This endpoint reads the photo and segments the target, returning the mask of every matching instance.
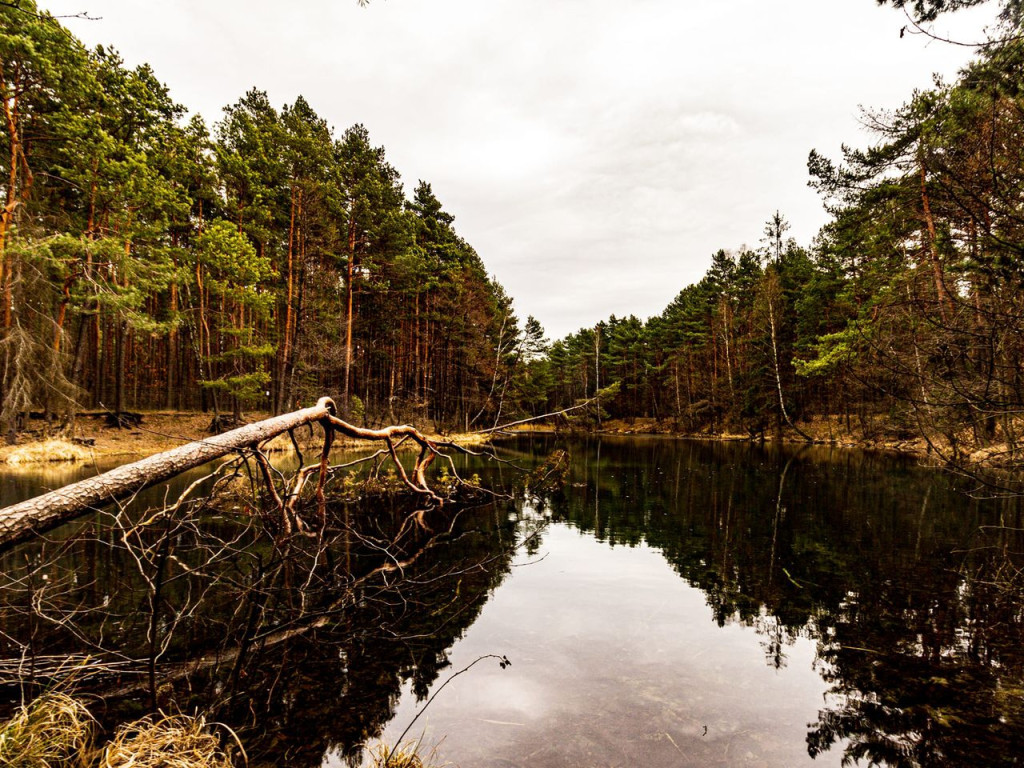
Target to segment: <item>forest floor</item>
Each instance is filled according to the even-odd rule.
[[[210,435],[208,428],[212,418],[211,414],[167,411],[144,413],[140,426],[127,428],[108,427],[103,418],[89,415],[81,415],[76,419],[72,435],[50,438],[43,433],[42,422],[28,421],[28,430],[20,435],[18,444],[0,447],[0,463],[17,464],[40,463],[50,461],[74,461],[151,455]]]
[[[21,435],[17,445],[0,446],[0,464],[20,465],[53,462],[91,461],[101,459],[125,459],[141,458],[209,437],[212,413],[168,411],[143,412],[139,426],[124,428],[109,427],[102,416],[81,415],[77,418],[72,437],[49,439],[41,429],[34,429],[43,422],[29,422],[29,431]],[[301,447],[319,448],[322,438],[320,430],[301,429],[295,432]],[[478,435],[448,435],[443,437],[428,433],[428,437],[470,444],[483,442]],[[292,450],[289,438],[283,434],[271,441],[267,448],[272,451]],[[268,418],[273,414],[252,412],[245,414],[245,421],[253,422]],[[335,446],[365,445],[365,441],[339,439],[335,441]]]

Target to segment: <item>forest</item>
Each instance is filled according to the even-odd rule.
[[[654,317],[610,317],[553,342],[535,317],[523,318],[426,179],[408,185],[362,123],[338,130],[303,96],[279,106],[257,85],[214,116],[190,115],[149,65],[129,66],[112,47],[89,48],[31,0],[0,2],[0,430],[8,444],[77,433],[76,418],[100,415],[121,442],[162,418],[219,432],[98,475],[67,484],[44,472],[4,473],[0,551],[0,763],[165,766],[187,732],[213,756],[178,765],[415,766],[438,762],[406,736],[449,682],[476,667],[432,707],[438,746],[524,756],[523,764],[707,764],[739,755],[771,765],[808,764],[833,748],[835,761],[901,766],[1000,765],[1024,750],[1021,536],[1024,528],[1024,95],[1024,0],[1001,2],[1003,38],[990,40],[952,83],[938,79],[894,110],[863,110],[868,139],[833,156],[810,149],[807,172],[830,218],[811,243],[797,243],[783,210],[766,211],[759,242],[717,249],[705,274]],[[920,469],[918,458],[781,441],[924,450],[982,485]],[[906,10],[910,27],[986,0],[877,0]],[[454,434],[543,420],[563,434],[512,434],[491,446]],[[746,441],[636,439],[595,433],[665,433]],[[381,447],[347,455],[337,436]],[[60,755],[17,763],[9,755],[41,749]],[[50,727],[64,712],[72,739]]]
[[[888,435],[897,439],[923,439],[951,461],[974,457],[1004,466],[1020,464],[1020,415],[1024,409],[1024,281],[1024,42],[1017,36],[988,48],[951,84],[938,82],[893,111],[865,111],[862,117],[874,140],[865,150],[847,146],[838,161],[811,150],[808,162],[811,185],[820,193],[831,219],[808,247],[789,239],[786,218],[777,211],[767,220],[759,247],[717,251],[703,280],[682,289],[660,315],[647,319],[613,317],[552,344],[546,360],[550,404],[564,404],[617,382],[620,389],[604,407],[611,416],[673,421],[685,432],[785,433],[796,438],[827,437]]]
[[[474,425],[495,417],[523,341],[509,298],[487,274],[479,255],[460,237],[429,183],[421,181],[407,198],[398,172],[360,124],[337,134],[303,97],[278,109],[256,88],[229,105],[211,129],[199,115],[188,118],[148,66],[129,69],[112,49],[86,50],[58,21],[25,3],[0,8],[0,90],[7,130],[3,134],[3,209],[0,232],[2,423],[9,436],[28,412],[64,415],[80,408],[102,408],[112,412],[155,408],[208,410],[241,416],[243,410],[283,412],[331,391],[354,418],[422,419]]]
[[[0,221],[0,373],[3,429],[11,441],[32,412],[66,425],[75,410],[200,409],[241,419],[245,411],[284,412],[329,393],[349,418],[371,424],[419,419],[445,429],[490,427],[500,421],[558,411],[600,396],[601,406],[578,411],[573,425],[590,429],[609,417],[668,432],[796,437],[924,439],[953,458],[980,455],[1003,464],[1018,462],[1024,383],[1022,352],[1024,253],[1024,44],[1016,35],[986,46],[953,83],[936,82],[893,111],[864,111],[871,142],[833,159],[811,150],[807,167],[831,219],[811,244],[796,243],[782,212],[769,213],[760,244],[715,252],[706,275],[651,319],[613,317],[549,344],[535,318],[522,319],[425,180],[407,196],[401,177],[361,124],[337,133],[302,96],[278,109],[258,88],[241,95],[211,127],[177,103],[149,66],[128,68],[112,48],[88,50],[53,18],[24,3],[0,7],[0,92],[7,129],[2,135],[4,209]],[[945,9],[943,3],[916,8],[922,18]]]

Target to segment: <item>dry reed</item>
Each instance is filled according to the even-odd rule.
[[[12,768],[49,768],[53,766],[65,766],[69,768],[88,768],[90,761],[95,721],[81,702],[63,693],[54,692],[46,694],[19,708],[13,717],[0,727],[0,765]]]
[[[368,749],[371,768],[434,768],[438,765],[435,761],[436,757],[436,749],[431,751],[425,758],[421,753],[421,742],[417,740],[392,747],[382,742]]]
[[[230,731],[233,747],[224,747],[221,739],[210,729],[202,716],[193,717],[181,715],[165,716],[149,716],[121,727],[104,750],[98,768],[230,768],[234,765],[233,746],[237,746],[243,761],[246,757],[236,736]]]
[[[11,465],[20,465],[53,462],[83,462],[89,460],[91,456],[90,452],[85,447],[60,439],[49,439],[40,442],[28,443],[2,452],[1,460]]]

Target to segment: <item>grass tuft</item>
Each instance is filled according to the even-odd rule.
[[[20,708],[10,720],[0,726],[0,765],[16,768],[49,768],[53,766],[65,766],[69,768],[85,768],[89,766],[95,721],[82,703],[62,693],[48,693]]]
[[[90,452],[82,446],[60,439],[51,439],[40,442],[30,443],[15,447],[2,453],[0,460],[12,465],[19,465],[54,462],[83,462],[89,460],[91,456]]]
[[[420,741],[415,741],[391,747],[384,743],[380,743],[368,750],[370,759],[370,768],[437,768],[435,749],[425,757],[420,753],[421,745]]]
[[[0,766],[7,768],[154,768],[233,768],[236,753],[246,763],[245,753],[234,732],[222,725],[230,739],[226,747],[221,735],[215,732],[201,716],[148,716],[120,727],[102,751],[94,747],[95,721],[82,702],[63,693],[54,692],[43,695],[18,710],[10,720],[0,724]]]
[[[232,749],[223,747],[221,739],[207,725],[205,718],[177,715],[155,717],[149,716],[121,727],[104,750],[98,768],[233,768]]]

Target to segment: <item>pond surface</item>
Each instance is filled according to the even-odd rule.
[[[1024,764],[1024,521],[1019,502],[972,499],[940,473],[889,457],[848,450],[797,449],[645,438],[562,443],[525,438],[501,444],[503,457],[533,467],[555,448],[567,448],[572,459],[563,492],[476,506],[456,516],[422,515],[415,526],[398,500],[369,508],[333,503],[325,537],[303,537],[282,556],[254,520],[269,522],[239,501],[233,514],[198,507],[187,525],[108,513],[80,523],[69,536],[7,552],[0,559],[0,678],[13,702],[29,671],[45,685],[62,678],[60,659],[90,657],[78,684],[107,726],[158,707],[205,708],[240,732],[253,765],[359,766],[377,739],[416,741],[439,762],[463,766],[799,766],[804,765],[995,766]],[[485,484],[514,488],[522,475],[506,465],[462,464],[460,471],[479,472]]]

